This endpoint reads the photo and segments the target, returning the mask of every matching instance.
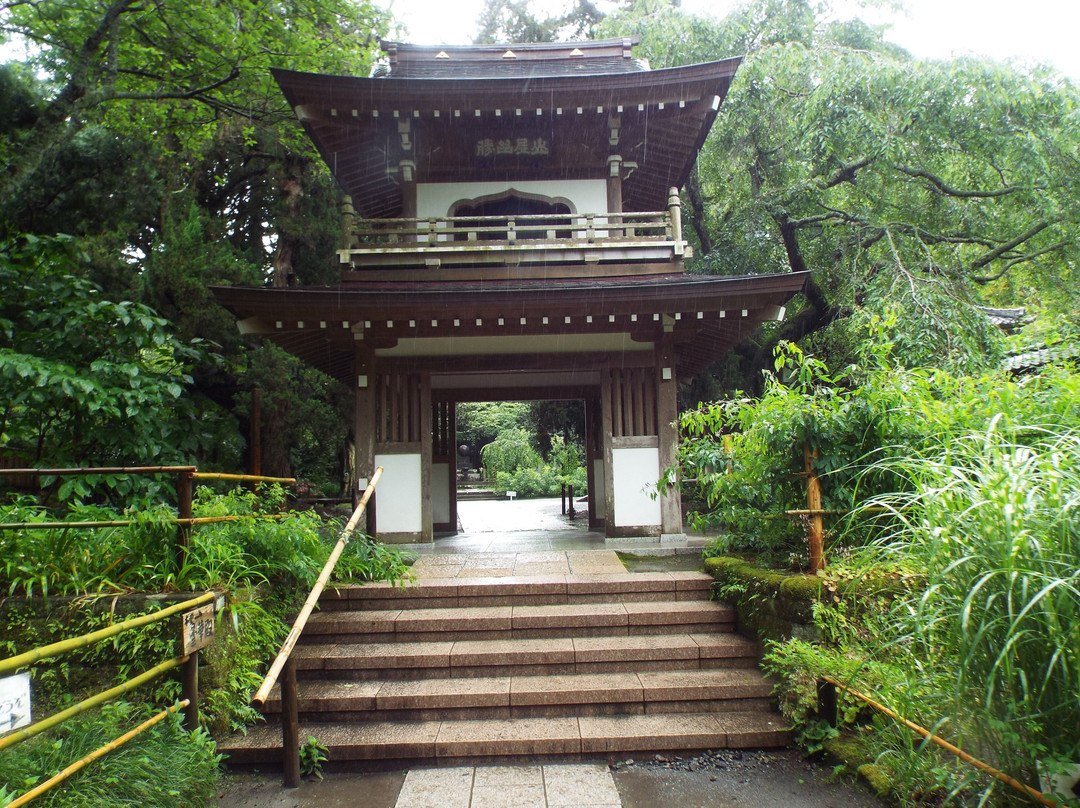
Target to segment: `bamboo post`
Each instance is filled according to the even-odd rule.
[[[199,726],[198,689],[198,674],[199,652],[196,650],[189,654],[182,667],[182,681],[181,698],[187,702],[184,708],[184,728],[193,733]]]
[[[818,451],[815,447],[812,451],[807,441],[804,445],[804,455],[807,483],[807,501],[808,509],[813,515],[809,516],[808,529],[808,536],[810,563],[810,571],[814,573],[824,569],[825,565],[823,549],[823,520],[820,514],[821,508],[821,493],[820,480],[813,469],[813,463],[818,457]]]
[[[299,735],[296,672],[295,659],[290,655],[284,665],[281,683],[281,710],[283,769],[283,786],[296,789],[300,784]]]
[[[178,474],[177,481],[178,511],[178,519],[183,520],[192,519],[192,489],[193,471],[183,471]],[[176,551],[177,571],[181,570],[186,563],[188,550],[190,545],[191,523],[180,521],[177,530],[177,546]]]

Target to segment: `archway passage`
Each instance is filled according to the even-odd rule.
[[[603,449],[595,426],[588,428],[586,399],[554,398],[555,392],[537,387],[531,395],[511,402],[493,398],[490,392],[461,390],[439,395],[433,403],[432,512],[434,536],[444,537],[463,532],[525,532],[543,529],[600,529],[604,522],[595,514],[595,470]],[[526,507],[524,500],[538,500]]]

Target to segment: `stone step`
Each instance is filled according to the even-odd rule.
[[[666,634],[675,631],[687,633],[734,630],[735,612],[730,606],[700,600],[603,603],[424,608],[325,612],[313,614],[304,633],[304,643],[311,644],[330,641],[401,642],[516,639],[532,639],[573,636],[626,636]]]
[[[353,681],[385,679],[450,678],[567,674],[754,667],[757,660],[757,644],[734,633],[682,633],[657,635],[409,642],[349,642],[298,646],[293,653],[300,679],[345,679]]]
[[[513,676],[442,679],[301,682],[298,689],[298,706],[301,720],[334,721],[393,721],[483,718],[526,718],[551,716],[750,711],[768,710],[772,684],[754,669],[698,670],[539,676]],[[280,700],[276,690],[264,707],[267,715],[280,713]]]
[[[785,746],[791,736],[780,715],[760,712],[711,712],[605,716],[566,716],[534,718],[337,723],[331,722],[300,722],[300,738],[314,737],[328,748],[328,767],[342,766],[395,767],[421,761],[447,763],[473,759],[508,759],[543,756],[617,755],[730,748],[759,748]],[[222,740],[217,746],[232,766],[280,763],[281,737],[279,726],[262,725]]]
[[[322,612],[342,610],[376,610],[573,604],[574,603],[707,600],[713,583],[711,576],[700,572],[677,571],[660,573],[635,573],[580,575],[524,575],[505,577],[472,577],[422,578],[419,585],[394,586],[387,582],[370,583],[360,586],[342,586],[325,591],[319,601]]]

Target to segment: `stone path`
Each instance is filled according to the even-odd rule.
[[[549,765],[521,766],[462,767],[411,770],[407,775],[394,808],[622,808],[621,800],[608,766],[600,764],[553,764]]]

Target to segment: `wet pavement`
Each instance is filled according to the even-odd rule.
[[[299,789],[282,788],[280,775],[248,774],[227,775],[222,781],[218,808],[882,808],[883,804],[860,785],[832,778],[828,769],[804,759],[794,750],[752,752],[718,750],[697,756],[651,756],[645,760],[623,760],[609,765],[602,761],[566,764],[439,768],[364,774],[334,773],[303,782]]]

